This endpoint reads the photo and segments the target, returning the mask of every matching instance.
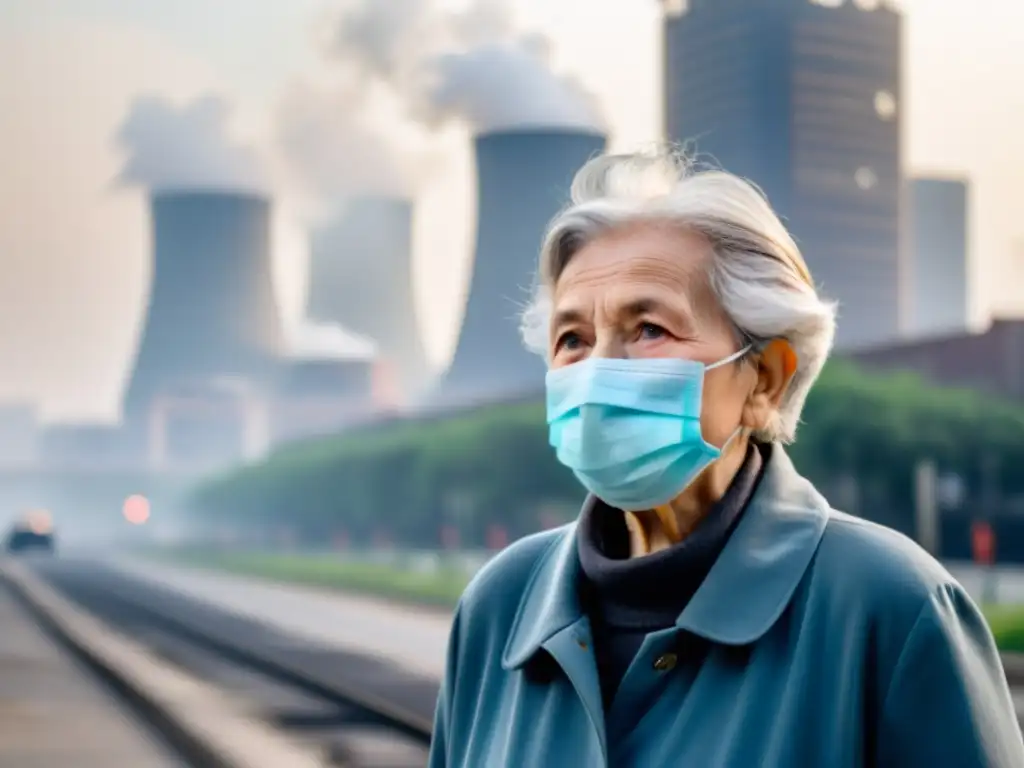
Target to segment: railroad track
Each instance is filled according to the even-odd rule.
[[[312,743],[335,765],[351,768],[421,768],[426,762],[438,683],[405,670],[398,664],[293,637],[252,618],[230,613],[158,585],[125,578],[123,574],[91,562],[55,561],[36,565],[35,572],[64,596],[106,624],[148,647],[153,653],[239,698],[253,714],[302,741]]]

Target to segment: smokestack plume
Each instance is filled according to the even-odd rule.
[[[351,0],[339,16],[330,45],[338,61],[355,72],[363,82],[383,82],[403,101],[411,117],[432,127],[451,119],[463,120],[479,133],[525,127],[602,130],[604,123],[593,97],[578,81],[555,72],[548,57],[549,42],[539,35],[524,33],[516,26],[507,0],[479,0],[460,14],[440,12],[430,0]]]
[[[151,190],[179,189],[266,192],[269,188],[269,182],[259,157],[253,149],[235,144],[228,134],[227,127],[230,110],[226,101],[219,96],[207,95],[181,107],[176,107],[157,97],[148,96],[135,99],[116,137],[117,143],[126,150],[128,157],[120,178],[123,183],[142,186]]]
[[[315,207],[335,207],[337,202],[355,195],[407,196],[413,187],[412,176],[419,162],[408,146],[389,136],[387,120],[374,120],[368,94],[362,84],[350,82],[329,87],[296,81],[285,92],[276,114],[276,140],[292,180],[305,198]]]
[[[552,129],[542,130],[499,131],[476,137],[476,150],[479,202],[475,259],[466,310],[455,354],[434,399],[436,405],[495,400],[540,392],[543,388],[545,366],[541,359],[525,350],[519,336],[519,315],[533,288],[540,243],[545,227],[568,200],[572,177],[587,160],[604,149],[605,137],[598,133]]]

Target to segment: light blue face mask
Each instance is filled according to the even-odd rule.
[[[728,357],[709,366],[695,361],[670,358],[622,359],[592,358],[546,373],[547,416],[550,440],[560,462],[569,468],[588,490],[609,505],[628,511],[650,509],[673,500],[718,456],[741,429],[737,428],[720,449],[703,440],[700,424],[704,371],[734,362],[749,351],[750,345]]]

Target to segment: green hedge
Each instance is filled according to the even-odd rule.
[[[997,643],[1000,649],[1006,652],[1024,653],[1024,606],[992,606],[985,609],[985,614]]]
[[[488,525],[502,524],[512,537],[537,529],[541,509],[565,518],[573,514],[582,495],[577,483],[553,458],[540,402],[485,408],[430,423],[398,423],[289,446],[261,462],[206,481],[191,496],[191,509],[203,519],[256,526],[284,523],[313,539],[344,528],[356,540],[387,528],[399,543],[434,544],[441,521],[457,522],[467,540],[482,541]],[[841,474],[856,475],[869,517],[884,507],[905,513],[912,508],[913,468],[922,457],[935,460],[941,469],[959,473],[971,488],[978,488],[986,456],[999,456],[998,480],[1004,493],[1024,492],[1024,474],[1012,470],[1024,464],[1024,407],[992,400],[974,392],[935,388],[913,375],[868,375],[845,363],[831,363],[808,398],[798,439],[790,452],[801,471],[827,491]]]

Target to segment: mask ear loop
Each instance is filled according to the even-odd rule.
[[[711,370],[728,364],[736,361],[742,358],[753,350],[755,346],[753,342],[748,340],[747,344],[736,352],[729,356],[711,365],[705,366],[705,370]],[[720,456],[724,454],[731,443],[743,429],[742,424],[737,426],[720,448],[717,448]]]
[[[739,425],[730,435],[727,439],[719,449],[719,456],[724,455],[729,446],[732,442],[743,430],[743,426]]]
[[[717,362],[705,366],[705,370],[711,370],[728,364],[740,359],[751,351],[754,347],[753,343],[748,343],[747,345],[731,355]]]

